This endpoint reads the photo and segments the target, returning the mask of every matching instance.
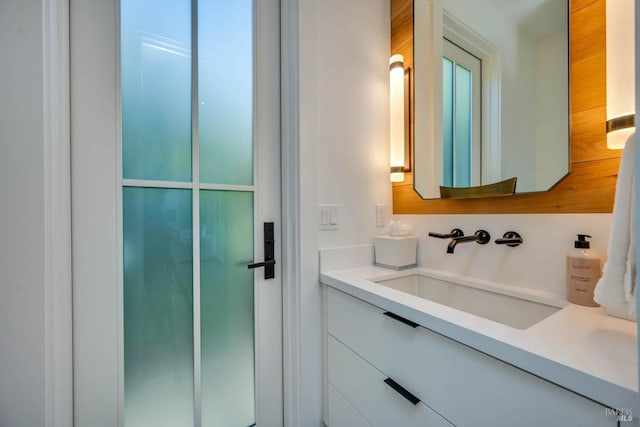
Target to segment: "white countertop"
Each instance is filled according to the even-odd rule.
[[[425,327],[594,400],[614,408],[637,408],[638,375],[637,354],[637,323],[608,316],[603,308],[586,307],[570,304],[543,320],[527,329],[517,329],[384,286],[368,279],[403,276],[414,273],[433,275],[435,271],[418,268],[399,272],[374,266],[328,270],[321,274],[320,281],[325,284],[413,321]]]

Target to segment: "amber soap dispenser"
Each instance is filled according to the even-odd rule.
[[[569,302],[576,304],[595,307],[600,306],[594,300],[594,289],[601,275],[601,262],[600,258],[596,252],[590,248],[590,242],[586,239],[592,236],[584,234],[578,234],[578,239],[574,243],[574,249],[567,254],[566,261],[566,275],[567,297]]]

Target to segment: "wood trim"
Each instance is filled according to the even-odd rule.
[[[440,199],[424,200],[413,190],[413,174],[405,174],[405,181],[392,185],[393,214],[454,214],[515,213],[612,213],[615,188],[621,151],[606,149],[605,123],[606,119],[606,33],[605,0],[570,0],[570,147],[571,159],[570,172],[551,189],[546,192],[519,194],[507,197],[457,200],[446,200]],[[391,40],[391,53],[401,53],[410,60],[409,65],[413,65],[412,34],[406,31],[407,22],[413,22],[412,0],[391,0],[392,35]]]

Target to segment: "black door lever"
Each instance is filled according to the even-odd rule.
[[[264,267],[264,279],[273,279],[275,276],[275,266],[276,262],[274,258],[274,222],[264,222],[264,253],[265,259],[263,262],[253,263],[248,265],[248,269],[254,269],[260,267]]]
[[[253,269],[261,267],[265,267],[270,265],[274,265],[276,263],[275,260],[268,260],[262,262],[250,264],[248,265],[248,269]]]

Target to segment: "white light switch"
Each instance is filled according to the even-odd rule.
[[[321,225],[324,226],[329,225],[329,212],[326,210],[322,209],[320,213],[321,215]]]
[[[318,230],[335,230],[339,229],[339,224],[338,205],[319,205],[319,225]]]
[[[329,212],[330,218],[330,222],[329,220],[330,225],[334,225],[337,226],[338,224],[338,219],[337,210],[335,210],[331,209]]]

